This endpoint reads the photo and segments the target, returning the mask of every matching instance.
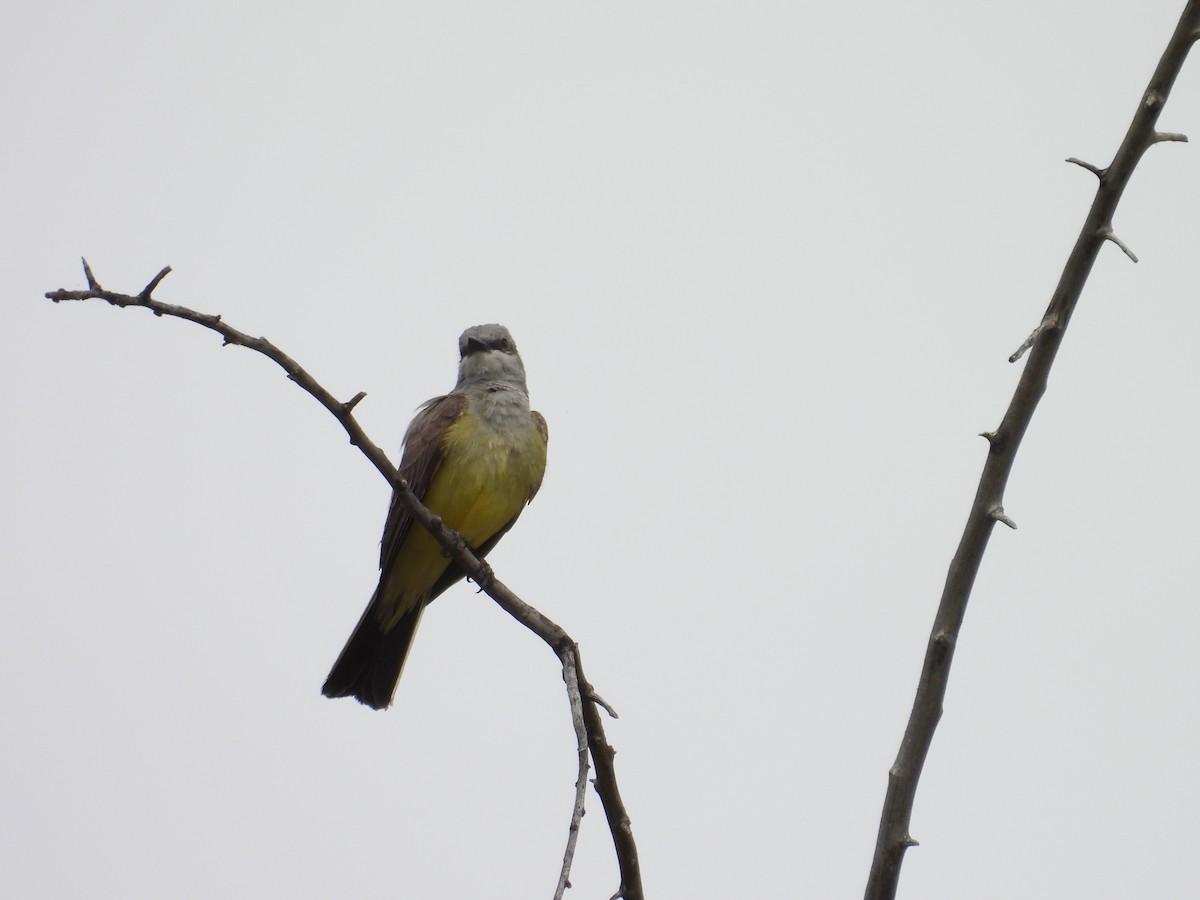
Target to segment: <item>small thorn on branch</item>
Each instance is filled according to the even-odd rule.
[[[1072,157],[1065,160],[1067,162],[1081,167],[1092,172],[1102,183],[1107,173],[1107,169],[1101,168],[1078,158]]]
[[[145,287],[138,296],[140,300],[147,301],[151,299],[152,292],[159,284],[172,270],[170,266],[165,266]]]
[[[366,397],[366,393],[361,391],[360,391],[349,400],[342,404],[342,410],[344,414],[349,414],[360,401]]]
[[[979,436],[985,438],[990,444],[994,444],[996,442],[997,436],[996,432],[991,431],[980,432]]]
[[[1017,524],[1008,516],[1004,512],[1003,507],[999,506],[991,510],[989,514],[992,519],[1006,525],[1013,530],[1017,530]]]
[[[1188,138],[1185,134],[1160,132],[1155,131],[1151,138],[1151,143],[1168,142],[1188,142]]]
[[[618,719],[619,716],[613,707],[599,695],[595,691],[589,684],[586,691],[587,698],[606,711],[607,714],[613,719]]]
[[[98,292],[103,290],[94,276],[89,264],[85,257],[81,259],[89,289],[89,290]]]
[[[1031,349],[1043,332],[1055,324],[1055,320],[1047,317],[1033,330],[1029,336],[1023,343],[1008,359],[1009,363],[1014,363],[1023,357],[1026,352]]]
[[[1109,228],[1104,228],[1099,233],[1102,238],[1113,243],[1123,251],[1132,262],[1137,263],[1138,259],[1131,249]]]
[[[902,842],[903,847],[908,848],[920,846],[919,842],[910,835],[906,835]]]
[[[938,650],[939,656],[939,661],[944,662],[946,657],[956,644],[957,637],[944,630],[939,630],[936,634],[932,636],[932,642]]]

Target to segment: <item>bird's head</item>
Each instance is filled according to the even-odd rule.
[[[460,358],[458,387],[487,382],[505,382],[525,388],[525,371],[514,340],[506,327],[498,324],[484,324],[470,327],[463,332],[459,340]]]

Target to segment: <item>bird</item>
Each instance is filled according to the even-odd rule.
[[[500,324],[467,327],[459,339],[458,379],[453,391],[423,403],[407,429],[398,474],[446,527],[460,534],[475,555],[482,559],[511,527],[541,487],[546,465],[548,433],[545,417],[531,409],[524,366],[510,331]],[[379,581],[370,601],[326,679],[321,693],[328,698],[353,697],[370,708],[383,711],[391,704],[425,606],[465,575],[428,531],[413,518],[394,492],[382,535]]]

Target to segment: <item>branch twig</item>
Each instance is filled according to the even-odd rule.
[[[579,683],[577,667],[564,665],[563,673],[577,739],[578,769],[575,799],[568,831],[568,839],[558,883],[553,900],[563,900],[566,889],[571,888],[570,873],[582,818],[585,812],[584,804],[589,766],[589,747],[583,710],[584,704]]]
[[[1113,235],[1112,216],[1135,167],[1148,147],[1163,140],[1185,140],[1182,135],[1168,135],[1155,131],[1156,122],[1191,46],[1200,34],[1200,0],[1189,0],[1111,165],[1102,169],[1075,158],[1068,160],[1098,175],[1097,194],[1041,323],[1010,360],[1015,362],[1027,349],[1031,351],[1006,414],[996,432],[987,432],[989,451],[971,511],[948,575],[930,636],[911,715],[889,780],[870,874],[865,893],[866,900],[890,900],[895,897],[904,852],[916,843],[909,833],[911,814],[920,775],[941,713],[953,654],[969,596],[995,521],[1013,525],[1003,511],[1003,494],[1019,446],[1046,385],[1049,371],[1099,250],[1107,240],[1115,243],[1136,261],[1131,251]]]
[[[561,627],[522,600],[498,579],[487,562],[476,558],[459,538],[422,504],[385,455],[368,437],[351,412],[366,395],[362,391],[346,402],[340,402],[302,367],[264,337],[254,338],[224,323],[220,317],[152,299],[153,291],[172,270],[165,266],[136,296],[103,290],[85,259],[83,265],[89,289],[81,291],[56,290],[44,295],[55,303],[99,299],[119,307],[142,306],[158,316],[172,316],[193,322],[221,334],[225,345],[239,345],[260,353],[282,367],[289,379],[315,398],[339,421],[352,442],[388,481],[414,518],[436,538],[450,557],[498,605],[544,641],[555,652],[562,665],[581,755],[579,780],[557,900],[567,885],[579,822],[583,814],[583,787],[586,783],[587,755],[591,755],[596,767],[595,787],[606,813],[620,869],[621,888],[617,895],[629,900],[643,900],[639,860],[628,817],[619,790],[612,761],[615,752],[607,742],[597,706],[613,711],[598,697],[583,676],[578,645]]]

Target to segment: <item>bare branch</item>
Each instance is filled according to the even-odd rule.
[[[128,295],[100,289],[85,261],[85,270],[93,287],[83,291],[70,291],[63,289],[46,293],[46,297],[56,303],[100,299],[120,308],[135,306],[146,308],[158,316],[170,316],[191,321],[216,332],[222,336],[224,345],[237,345],[256,351],[272,360],[284,370],[289,378],[310,394],[337,418],[349,435],[351,442],[363,452],[381,474],[394,486],[398,479],[396,471],[384,453],[367,436],[350,412],[353,407],[337,400],[294,360],[265,338],[254,338],[224,323],[219,315],[203,314],[188,308],[152,299],[151,292],[171,270],[169,266],[159,272],[138,295]],[[408,491],[406,495],[416,501],[415,495]]]
[[[589,748],[586,724],[584,720],[582,692],[580,688],[577,668],[572,654],[569,662],[564,662],[563,673],[577,739],[578,769],[575,799],[569,827],[567,844],[554,900],[562,900],[567,888],[571,887],[570,872],[582,818],[585,813],[585,801],[589,763]]]
[[[1031,351],[1005,416],[990,442],[988,455],[961,540],[951,564],[931,632],[908,725],[889,776],[874,856],[865,894],[866,900],[894,900],[905,850],[914,844],[909,830],[917,786],[942,711],[953,655],[969,596],[995,522],[1011,523],[1003,513],[1003,496],[1017,451],[1046,386],[1048,375],[1066,329],[1103,242],[1099,236],[1118,244],[1133,258],[1132,253],[1110,233],[1113,214],[1137,164],[1147,148],[1156,142],[1156,121],[1200,28],[1200,0],[1189,0],[1111,165],[1104,171],[1075,159],[1069,160],[1095,173],[1101,182],[1042,322],[1012,358]]]
[[[318,401],[339,421],[351,440],[385,478],[413,517],[435,537],[455,564],[504,610],[544,641],[555,652],[563,667],[569,691],[573,682],[578,688],[582,710],[581,718],[586,734],[586,745],[596,768],[595,788],[605,810],[621,872],[622,894],[627,900],[643,900],[639,859],[628,816],[621,797],[613,764],[614,751],[607,741],[597,707],[598,702],[611,714],[611,708],[599,700],[583,675],[578,644],[559,626],[520,598],[495,577],[491,567],[472,553],[461,536],[445,527],[441,520],[422,504],[380,448],[370,440],[351,412],[366,394],[360,392],[348,401],[340,402],[303,368],[264,337],[255,338],[224,323],[219,315],[204,314],[188,308],[151,299],[152,291],[171,270],[166,266],[137,296],[102,290],[84,259],[89,288],[84,291],[56,290],[44,295],[55,303],[99,299],[119,307],[142,306],[158,316],[172,316],[193,322],[221,334],[225,345],[235,344],[260,353],[278,364],[289,378]],[[569,857],[564,859],[564,877],[569,875]],[[575,806],[581,809],[581,799],[577,788]],[[568,851],[573,856],[573,840]],[[575,702],[571,699],[574,720]]]

